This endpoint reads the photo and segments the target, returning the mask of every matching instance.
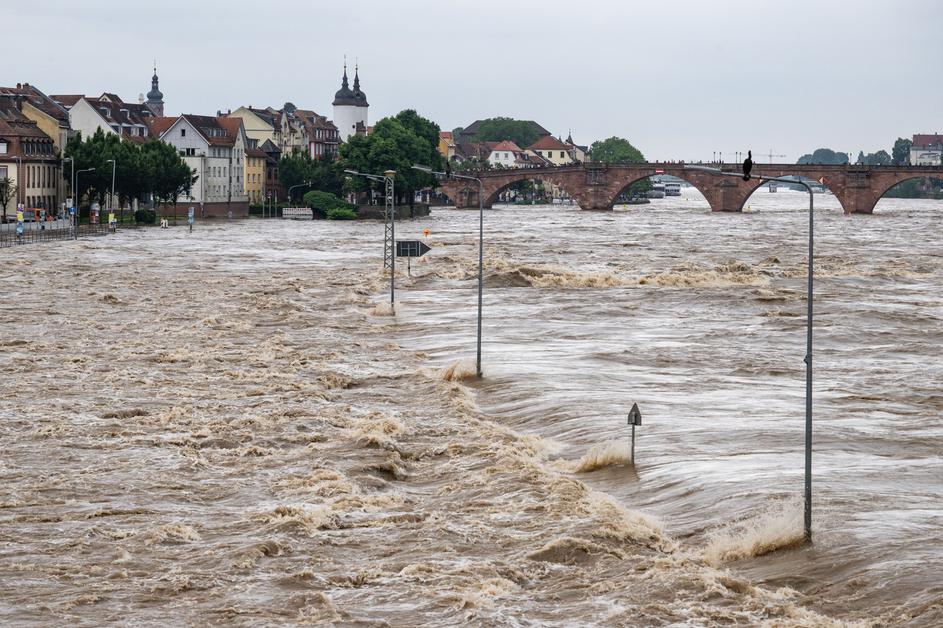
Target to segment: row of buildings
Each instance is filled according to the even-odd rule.
[[[289,101],[280,108],[249,106],[210,115],[183,114],[165,117],[163,96],[155,67],[149,93],[140,95],[136,102],[127,102],[109,91],[95,97],[84,95],[48,95],[29,83],[0,88],[0,180],[9,179],[17,188],[6,209],[12,211],[18,203],[28,208],[61,209],[70,191],[62,172],[62,156],[68,140],[77,133],[88,138],[99,130],[137,143],[156,138],[173,146],[198,177],[189,198],[179,202],[201,205],[203,215],[248,215],[248,204],[260,204],[265,198],[284,199],[278,180],[278,162],[282,154],[306,152],[315,160],[337,152],[338,146],[352,135],[368,133],[368,99],[360,87],[359,68],[355,68],[353,88],[349,84],[345,63],[341,86],[333,101],[334,122],[312,110],[299,109]]]
[[[496,168],[529,168],[549,166],[561,166],[583,162],[586,158],[588,147],[575,144],[570,133],[565,141],[555,137],[538,123],[530,121],[529,124],[539,138],[524,149],[509,139],[498,141],[474,141],[484,121],[478,120],[461,131],[458,137],[447,131],[440,132],[439,152],[446,158],[454,162],[472,160],[482,163],[487,163]]]

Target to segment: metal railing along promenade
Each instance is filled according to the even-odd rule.
[[[88,237],[104,236],[115,232],[113,225],[99,223],[95,224],[79,224],[77,234],[67,220],[40,222],[32,222],[24,223],[22,233],[17,233],[16,224],[0,225],[0,248],[12,247],[22,245],[50,242]],[[131,225],[126,225],[121,228],[126,228]]]

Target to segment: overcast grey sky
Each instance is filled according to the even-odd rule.
[[[360,61],[362,86],[369,98],[371,122],[411,107],[448,130],[485,117],[503,115],[536,120],[552,132],[586,143],[613,135],[629,138],[649,159],[710,159],[713,151],[751,150],[786,154],[788,162],[820,146],[846,151],[890,149],[895,137],[943,130],[943,3],[939,0],[743,1],[489,0],[228,0],[159,0],[155,3],[103,0],[4,0],[1,6],[5,55],[0,83],[31,82],[48,93],[116,93],[130,101],[149,89],[152,59],[156,57],[167,113],[212,113],[241,105],[280,106],[286,101],[331,116],[333,94],[339,87],[344,53]]]

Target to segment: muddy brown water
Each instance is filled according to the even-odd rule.
[[[825,625],[849,623],[926,626],[943,623],[943,393],[942,205],[931,201],[883,200],[874,216],[843,216],[833,198],[818,195],[815,343],[814,545],[800,547],[802,508],[806,197],[797,193],[755,194],[745,215],[711,215],[699,195],[685,188],[683,196],[608,213],[585,213],[567,206],[497,209],[486,212],[484,380],[469,378],[474,359],[477,212],[446,210],[396,226],[400,238],[420,237],[426,227],[433,251],[399,278],[395,313],[387,310],[387,282],[380,269],[382,225],[259,221],[123,233],[111,238],[5,250],[0,257],[4,332],[0,338],[0,435],[0,620],[3,624],[416,625]],[[643,410],[634,470],[628,462],[626,414],[633,401]]]

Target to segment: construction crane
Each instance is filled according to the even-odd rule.
[[[769,159],[769,163],[771,164],[774,162],[772,161],[774,157],[779,158],[783,158],[787,156],[783,154],[774,154],[770,148],[770,152],[764,156],[768,156]]]

